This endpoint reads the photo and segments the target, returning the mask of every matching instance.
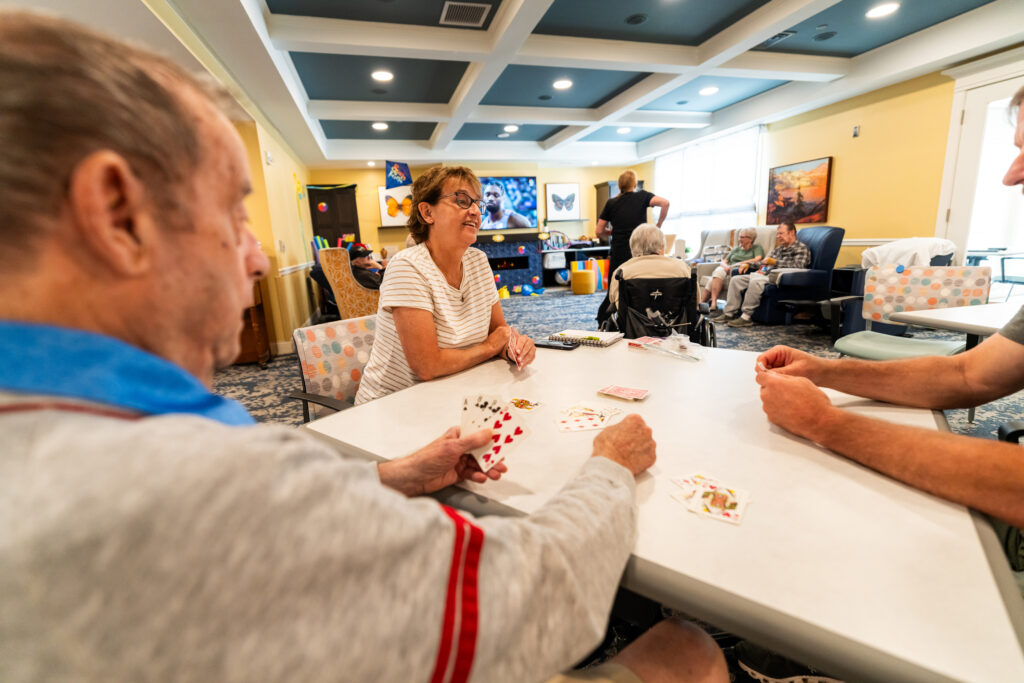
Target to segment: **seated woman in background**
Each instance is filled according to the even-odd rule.
[[[661,229],[652,224],[645,223],[636,227],[629,239],[629,246],[632,257],[616,270],[609,278],[609,312],[616,311],[618,303],[618,283],[615,273],[622,272],[623,279],[642,278],[669,278],[690,276],[690,268],[685,261],[664,255],[665,247],[665,237]]]
[[[423,381],[456,373],[498,355],[522,368],[534,360],[535,348],[533,341],[507,327],[486,254],[470,246],[476,241],[483,209],[480,182],[470,169],[463,167],[434,167],[421,174],[413,183],[413,204],[408,226],[417,246],[399,251],[390,262],[381,286],[375,341],[357,393],[356,404],[364,403]]]
[[[712,273],[708,282],[700,284],[704,289],[704,295],[701,301],[714,303],[718,300],[720,292],[728,285],[732,269],[736,267],[738,274],[745,274],[749,269],[751,263],[758,261],[764,257],[764,249],[759,245],[754,243],[757,233],[756,228],[743,228],[739,234],[739,246],[735,247]]]

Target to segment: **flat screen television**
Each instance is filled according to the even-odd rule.
[[[481,230],[497,230],[509,228],[537,228],[537,185],[535,177],[480,177],[483,198],[488,206],[482,217]]]

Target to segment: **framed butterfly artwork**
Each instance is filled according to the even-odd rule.
[[[379,200],[380,204],[381,227],[390,227],[405,226],[411,212],[412,200],[410,185],[387,189],[378,185]]]
[[[547,183],[546,187],[547,203],[547,221],[578,221],[581,217],[580,205],[581,201],[579,184],[573,183]]]

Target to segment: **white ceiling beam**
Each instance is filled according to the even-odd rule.
[[[589,125],[597,120],[598,112],[592,109],[571,108],[522,107],[480,105],[468,120],[475,123],[484,123],[556,125]],[[634,113],[616,122],[621,125],[632,125],[658,127],[701,127],[709,125],[711,120],[710,114],[706,112],[647,111]]]
[[[546,153],[537,142],[506,142],[499,144],[489,141],[453,141],[441,155],[426,141],[393,140],[387,141],[334,139],[327,142],[327,158],[334,160],[352,162],[352,166],[365,166],[366,160],[375,159],[399,159],[408,163],[439,163],[443,160],[504,163],[516,161],[584,165],[597,161],[604,163],[609,159],[615,159],[617,163],[629,164],[636,160],[636,144],[629,142],[593,142],[567,146],[555,153]],[[338,163],[327,163],[321,167],[337,167]]]
[[[697,47],[613,40],[533,34],[528,38],[514,59],[513,63],[523,65],[647,72],[685,73],[697,66]]]
[[[1015,0],[996,1],[853,58],[849,75],[830,84],[790,83],[714,113],[711,126],[697,133],[679,130],[667,131],[642,141],[637,147],[642,159],[666,153],[698,138],[726,133],[751,125],[781,120],[942,69],[946,66],[1024,42],[1024,3]]]
[[[567,129],[546,140],[548,149],[555,149],[559,146],[577,141],[603,126],[622,117],[753,48],[777,33],[839,2],[839,0],[773,0],[708,39],[697,48],[698,65],[687,73],[666,78],[667,74],[653,74],[600,108],[600,121],[581,130],[577,128]]]
[[[417,121],[440,122],[450,120],[450,107],[446,104],[432,104],[404,102],[354,101],[324,100],[310,100],[307,106],[308,115],[315,119],[342,120],[403,121]]]
[[[437,59],[455,61],[474,61],[486,59],[490,53],[492,41],[486,32],[451,28],[408,25],[300,16],[271,14],[266,21],[273,45],[279,50],[337,54],[380,56],[422,59]]]
[[[491,50],[485,61],[474,61],[467,69],[450,101],[451,113],[449,120],[438,124],[431,138],[431,145],[435,150],[446,148],[500,76],[545,14],[554,0],[504,0],[495,15],[487,34],[491,40]]]
[[[757,51],[743,53],[719,66],[706,71],[708,75],[731,77],[800,81],[829,82],[848,74],[852,61],[848,58]]]

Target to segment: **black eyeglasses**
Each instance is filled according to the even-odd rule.
[[[469,194],[462,190],[458,190],[458,191],[439,197],[439,200],[449,197],[453,197],[457,206],[462,209],[468,209],[475,204],[478,208],[481,214],[486,210],[486,202],[482,200],[474,200]]]

